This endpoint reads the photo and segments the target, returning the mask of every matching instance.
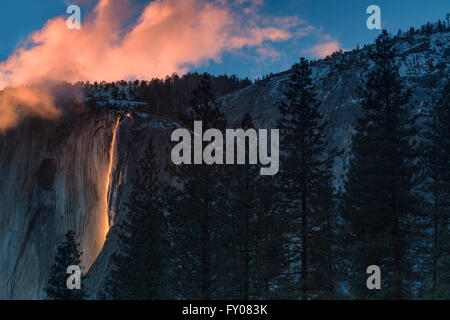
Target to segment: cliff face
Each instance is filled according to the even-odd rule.
[[[126,203],[132,190],[132,183],[135,178],[138,165],[140,160],[144,154],[147,143],[151,138],[154,148],[157,162],[162,169],[170,161],[169,154],[167,147],[170,140],[170,136],[172,131],[179,127],[177,123],[164,118],[157,117],[141,113],[133,114],[134,119],[126,117],[121,121],[117,134],[115,158],[113,164],[113,168],[111,172],[111,185],[108,198],[110,216],[112,223],[103,248],[95,262],[89,271],[85,283],[89,290],[93,299],[98,298],[102,287],[110,270],[110,263],[111,255],[118,250],[117,237],[117,223],[123,219],[127,211],[126,207]],[[168,179],[167,174],[163,173],[162,179]]]
[[[328,121],[327,129],[329,144],[329,148],[336,148],[349,152],[351,145],[351,137],[356,120],[361,114],[360,102],[357,91],[364,73],[370,66],[367,49],[361,49],[317,61],[313,66],[313,77],[321,104],[320,108]],[[399,51],[396,59],[400,66],[400,73],[405,81],[405,85],[411,89],[413,94],[411,101],[416,107],[417,112],[428,105],[433,90],[438,89],[443,85],[443,77],[449,74],[450,50],[450,32],[433,34],[428,36],[416,36],[411,40],[401,39],[396,41],[395,48]],[[246,112],[250,113],[256,125],[262,128],[276,128],[279,115],[278,107],[282,100],[284,88],[289,76],[289,72],[284,72],[222,98],[222,102],[230,124],[235,127],[239,127],[241,120]],[[334,173],[337,185],[342,185],[342,176],[345,172],[347,156],[335,158]]]
[[[84,112],[62,118],[55,122],[33,119],[29,119],[0,136],[0,299],[37,299],[45,297],[43,289],[47,280],[56,250],[67,230],[74,230],[79,237],[84,254],[83,264],[89,276],[85,281],[95,299],[108,273],[111,254],[117,250],[116,231],[114,224],[122,219],[126,210],[125,204],[130,193],[136,167],[149,138],[154,141],[160,164],[169,161],[166,150],[170,134],[177,124],[165,119],[146,114],[136,114],[133,119],[124,116],[127,103],[122,103],[114,111]],[[349,151],[354,123],[360,113],[359,101],[356,92],[363,70],[370,66],[365,49],[315,62],[314,77],[322,102],[321,109],[329,119],[328,134],[330,146]],[[450,33],[439,33],[429,36],[418,36],[412,41],[398,41],[399,56],[402,74],[414,92],[414,101],[418,110],[426,105],[432,90],[441,84],[442,75],[448,74],[450,55]],[[289,73],[285,72],[221,98],[222,105],[229,121],[229,127],[239,127],[244,113],[249,112],[255,120],[256,126],[262,128],[276,128],[276,120],[279,116],[277,108]],[[337,185],[342,184],[341,177],[345,172],[346,156],[336,159],[334,170]]]
[[[94,261],[102,247],[108,227],[108,219],[103,200],[105,197],[109,154],[115,117],[111,115],[93,117],[86,114],[79,114],[55,123],[36,119],[28,119],[18,127],[0,136],[0,257],[1,262],[0,277],[0,299],[30,299],[43,297],[43,290],[56,250],[56,245],[60,243],[68,230],[75,230],[79,236],[84,255],[83,264],[87,270]]]

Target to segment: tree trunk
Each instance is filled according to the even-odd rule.
[[[394,288],[397,301],[398,300],[402,300],[402,288],[401,269],[402,271],[401,264],[401,250],[400,237],[399,214],[399,207],[397,191],[395,189],[394,194],[395,211],[393,231],[394,239],[394,252],[395,250],[394,259]]]
[[[245,209],[245,219],[244,242],[244,286],[243,299],[248,301],[249,297],[249,259],[250,261],[249,252],[249,238],[250,210],[249,206],[248,201],[247,201]],[[247,173],[247,177],[246,186],[247,194],[250,195],[249,184],[249,177]]]
[[[432,285],[432,295],[433,299],[436,299],[437,284],[438,272],[438,259],[439,247],[438,249],[439,243],[438,239],[439,229],[439,225],[437,196],[435,196],[435,204],[434,208],[433,225],[434,223],[433,230],[433,264]]]
[[[209,247],[209,219],[208,204],[205,200],[205,206],[206,206],[205,210],[203,214],[203,219],[202,242],[202,291],[203,299],[208,300],[210,299],[209,294],[210,270]]]
[[[305,300],[307,299],[307,293],[308,289],[307,278],[308,262],[307,247],[308,243],[307,224],[307,209],[306,196],[305,192],[302,192],[302,232],[302,238],[301,269],[301,274],[302,286],[301,290],[302,294],[302,299]]]

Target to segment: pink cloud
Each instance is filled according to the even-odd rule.
[[[303,51],[306,53],[308,53],[321,58],[325,57],[341,49],[341,44],[337,41],[332,41],[325,43],[316,45],[309,49]]]
[[[70,81],[111,81],[123,79],[162,77],[173,72],[184,73],[191,69],[212,60],[219,61],[222,53],[249,47],[262,47],[264,42],[275,42],[288,40],[293,36],[292,29],[301,22],[294,17],[275,17],[272,21],[252,10],[250,14],[242,13],[239,9],[239,2],[230,2],[222,0],[205,1],[199,0],[154,0],[144,7],[135,23],[130,25],[129,20],[136,14],[133,0],[99,0],[93,13],[84,18],[81,30],[69,30],[66,26],[66,16],[57,17],[49,20],[43,28],[31,34],[26,43],[18,48],[6,61],[0,63],[0,89],[6,86],[27,84],[44,79],[52,79]],[[251,2],[253,6],[263,5],[261,0]]]
[[[272,46],[266,45],[267,46],[262,46],[257,48],[256,50],[259,55],[258,60],[262,61],[268,59],[275,60],[280,57],[281,53],[273,48]]]

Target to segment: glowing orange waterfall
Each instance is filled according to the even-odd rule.
[[[103,227],[102,239],[103,243],[106,239],[106,236],[108,232],[110,227],[109,222],[109,193],[111,181],[112,172],[113,168],[115,149],[116,144],[117,132],[120,122],[120,117],[118,117],[115,124],[113,132],[113,136],[109,154],[109,165],[108,165],[106,182],[104,196],[104,206],[105,210],[104,215],[105,222],[104,220]]]
[[[109,221],[109,194],[116,155],[117,134],[119,127],[120,116],[115,123],[112,135],[112,140],[110,145],[107,164],[98,174],[98,186],[99,190],[98,197],[98,201],[95,206],[88,209],[87,216],[85,235],[82,241],[83,254],[82,263],[85,272],[87,272],[96,259],[103,247],[106,239],[107,234],[110,228]],[[99,146],[99,151],[104,149]],[[104,143],[99,140],[100,144]],[[99,162],[103,164],[105,162]]]

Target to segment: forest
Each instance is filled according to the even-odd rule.
[[[277,125],[280,132],[280,167],[277,176],[260,176],[258,165],[248,163],[239,165],[175,164],[157,165],[153,144],[149,143],[139,166],[132,193],[127,203],[127,216],[119,225],[120,251],[113,256],[113,269],[102,292],[102,298],[117,300],[210,299],[450,299],[450,79],[445,75],[443,89],[435,92],[432,103],[418,113],[395,59],[394,45],[397,38],[449,30],[449,22],[439,22],[393,36],[384,31],[369,48],[370,67],[358,89],[362,113],[355,128],[348,169],[343,188],[335,188],[331,168],[335,158],[342,150],[329,151],[325,133],[326,119],[319,109],[321,104],[312,78],[312,68],[316,62],[302,58],[291,68]],[[204,130],[215,127],[225,134],[227,119],[216,98],[250,85],[251,80],[195,73],[146,81],[86,84],[93,93],[101,90],[112,99],[128,99],[121,86],[130,88],[152,113],[171,117],[193,131],[193,121],[202,121]],[[83,291],[74,296],[54,280],[61,272],[63,263],[79,261],[80,252],[72,234],[59,249],[47,290],[50,299],[83,299],[88,295]],[[366,268],[372,265],[381,267],[382,290],[368,290]],[[252,116],[248,114],[242,119],[241,129],[254,128]],[[170,182],[161,178],[162,170],[171,176]]]

